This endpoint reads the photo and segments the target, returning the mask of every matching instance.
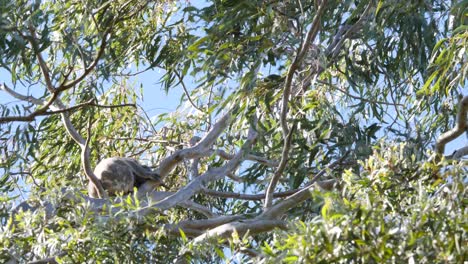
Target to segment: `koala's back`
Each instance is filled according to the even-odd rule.
[[[126,158],[118,158],[114,157],[105,159],[99,162],[94,171],[95,174],[100,181],[103,187],[108,193],[110,195],[114,195],[118,193],[127,193],[133,191],[134,181],[134,177],[132,167],[129,166]],[[97,197],[96,191],[93,184],[89,183],[88,190],[92,197]]]

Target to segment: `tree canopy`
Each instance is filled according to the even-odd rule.
[[[467,1],[419,1],[373,0],[351,1],[316,0],[110,1],[14,1],[0,0],[0,224],[0,261],[11,263],[314,263],[462,263],[468,254],[466,194],[468,145],[447,145],[468,132],[467,49]],[[147,182],[130,194],[109,198],[92,170],[99,161],[111,157],[131,157],[158,172],[166,186],[156,188]],[[153,116],[141,102],[157,107],[161,100],[151,89],[170,94],[183,91],[177,109]],[[90,198],[86,188],[89,181],[96,183],[100,198]],[[142,85],[139,76],[154,74],[153,85]]]

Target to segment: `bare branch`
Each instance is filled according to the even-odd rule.
[[[43,105],[45,102],[32,96],[26,96],[18,93],[10,88],[4,83],[1,85],[0,86],[0,90],[2,90],[6,92],[15,98],[20,100],[29,102],[36,105]]]
[[[243,200],[247,200],[256,201],[264,199],[266,195],[265,193],[259,194],[246,194],[231,192],[225,192],[208,189],[203,189],[203,194],[204,194],[217,197],[226,198],[234,198]],[[283,192],[274,193],[272,197],[277,198],[285,197],[289,196],[301,189],[293,189],[295,190],[291,190]]]
[[[444,154],[445,149],[445,145],[453,140],[468,130],[467,116],[468,112],[468,96],[464,96],[459,103],[458,110],[455,127],[439,136],[436,142],[436,153],[440,156]]]
[[[189,148],[176,151],[175,153],[164,159],[160,162],[159,167],[156,172],[163,178],[169,174],[176,166],[179,163],[185,159],[191,159],[199,157],[208,156],[211,148],[215,141],[224,130],[230,123],[232,115],[233,110],[226,113],[212,128],[204,138],[200,140],[197,144]]]
[[[235,221],[241,220],[246,218],[246,216],[242,215],[234,215],[232,216],[220,216],[215,218],[199,220],[186,220],[182,221],[175,225],[164,225],[164,227],[170,229],[174,228],[176,229],[180,228],[184,229],[186,228],[198,230],[205,230],[210,228],[214,228],[221,225]]]
[[[284,140],[284,146],[283,146],[281,159],[279,165],[274,174],[267,188],[264,206],[265,208],[269,208],[272,204],[273,198],[273,193],[279,181],[279,180],[283,174],[287,164],[288,160],[289,152],[291,145],[292,137],[295,129],[290,129],[292,130],[289,130],[288,134]]]
[[[269,160],[263,157],[251,154],[249,154],[246,156],[246,160],[256,161],[266,166],[273,167],[274,167],[278,166],[278,162],[276,161]],[[219,149],[214,151],[212,152],[214,152],[222,158],[226,160],[229,160],[233,158],[235,156],[232,154],[230,154],[224,151],[224,150]]]
[[[254,128],[250,128],[246,141],[235,157],[227,162],[224,166],[217,168],[212,168],[203,174],[193,180],[174,194],[150,206],[150,207],[141,209],[138,213],[143,215],[147,214],[150,210],[155,209],[166,210],[173,207],[182,202],[187,200],[195,194],[202,190],[204,185],[209,182],[215,181],[224,177],[228,173],[236,169],[245,158],[246,153],[251,147],[257,137],[257,133]],[[197,145],[197,146],[203,143],[205,139],[202,139]],[[218,123],[212,128],[220,127]]]
[[[155,190],[159,183],[160,182],[154,181],[148,181],[138,188],[138,192],[137,195],[138,199],[143,200],[143,206],[147,206],[155,203],[175,194],[175,192],[161,192]],[[212,218],[216,216],[209,208],[201,205],[190,200],[186,200],[177,204],[182,207],[196,211],[202,214],[208,218]]]
[[[74,189],[63,189],[62,191],[64,198],[62,199],[78,203],[83,202],[88,205],[91,212],[102,213],[104,208],[111,208],[111,214],[115,214],[121,211],[122,207],[112,208],[113,204],[118,204],[125,200],[126,202],[128,196],[117,197],[110,199],[93,198],[85,195]],[[30,211],[35,212],[39,207],[44,208],[46,214],[46,218],[51,218],[56,214],[57,204],[53,204],[48,201],[42,201],[40,205],[30,201],[24,201],[11,210],[11,214],[13,217],[21,211]],[[181,207],[196,211],[204,215],[208,218],[213,218],[218,216],[216,214],[212,213],[210,209],[200,204],[190,201],[185,201],[178,204]],[[164,199],[174,194],[174,192],[162,192],[153,190],[148,195],[148,199],[141,200],[141,206],[148,206],[148,205]],[[133,200],[133,195],[129,197]]]
[[[237,232],[241,238],[247,232],[252,235],[272,230],[275,228],[287,229],[287,222],[280,220],[258,219],[254,219],[252,220],[246,220],[228,223],[217,227],[208,231],[194,239],[194,243],[199,243],[204,241],[212,237],[218,237],[227,238],[231,237],[233,232]]]
[[[192,210],[200,213],[206,217],[209,218],[213,218],[217,216],[219,216],[218,215],[214,213],[207,207],[199,204],[190,200],[186,200],[179,203],[180,206],[187,209],[191,209]]]

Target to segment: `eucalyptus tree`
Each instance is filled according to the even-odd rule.
[[[466,5],[465,1],[334,1],[328,0],[246,1],[74,1],[1,1],[0,40],[0,96],[2,225],[0,258],[10,263],[25,262],[196,262],[301,262],[460,262],[466,254],[466,162],[468,147],[458,146],[445,150],[447,145],[467,131],[468,98],[466,94],[467,53]],[[168,188],[156,188],[149,182],[135,188],[132,194],[109,197],[92,169],[98,161],[112,157],[131,157],[154,169]],[[183,91],[177,110],[153,116],[142,104],[142,100],[156,108],[164,98],[142,96],[144,91],[159,89],[168,94]],[[95,184],[100,198],[90,198],[86,190],[89,180]],[[154,78],[152,86],[137,85],[150,72]]]

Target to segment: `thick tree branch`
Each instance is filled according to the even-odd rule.
[[[436,143],[436,153],[440,156],[444,155],[445,149],[445,145],[455,139],[468,130],[467,113],[468,115],[468,96],[464,96],[459,103],[456,121],[455,127],[439,136]]]
[[[233,110],[230,110],[215,124],[205,137],[200,140],[197,144],[189,148],[176,151],[175,153],[164,159],[160,162],[159,167],[156,171],[159,175],[163,178],[169,174],[177,165],[185,159],[191,159],[199,157],[208,156],[211,148],[214,143],[219,136],[230,123],[232,116]]]
[[[231,216],[220,216],[215,218],[199,220],[185,220],[180,222],[176,224],[168,224],[164,225],[164,228],[168,230],[178,230],[179,228],[183,230],[186,229],[197,230],[201,231],[217,227],[221,225],[246,218],[246,216],[242,215],[235,215]]]
[[[456,150],[451,156],[452,158],[456,160],[460,159],[465,156],[468,155],[468,146],[466,146]]]
[[[269,160],[263,157],[251,154],[249,154],[246,156],[246,160],[256,161],[257,162],[269,167],[274,167],[278,166],[279,163],[275,161]],[[228,160],[234,158],[234,155],[226,152],[223,150],[219,149],[214,151],[212,152],[214,152],[222,158]]]
[[[217,168],[212,168],[207,171],[193,180],[174,194],[146,208],[141,209],[138,213],[144,215],[155,209],[166,210],[173,207],[182,202],[187,200],[195,194],[202,190],[204,185],[205,185],[209,182],[215,181],[224,177],[228,173],[236,169],[245,158],[246,153],[249,151],[257,136],[257,133],[254,128],[250,128],[246,141],[235,157],[227,162],[224,166]],[[196,145],[204,144],[205,138],[211,138],[207,136]],[[223,127],[217,123],[213,128],[214,131],[218,127]]]
[[[251,235],[269,231],[275,228],[287,229],[287,222],[280,220],[258,219],[254,219],[250,220],[239,221],[233,222],[222,225],[208,231],[197,237],[193,240],[196,244],[205,241],[212,237],[230,238],[233,232],[237,232],[239,234],[240,238],[248,232]]]
[[[94,185],[97,191],[97,193],[100,198],[104,198],[108,196],[107,195],[101,183],[97,177],[94,173],[91,167],[90,160],[90,153],[89,144],[91,137],[91,128],[92,124],[91,119],[92,119],[92,115],[90,115],[89,118],[87,130],[87,138],[85,141],[84,146],[82,146],[81,158],[83,170],[85,171],[85,173],[89,179]],[[62,114],[62,117],[66,115]]]

